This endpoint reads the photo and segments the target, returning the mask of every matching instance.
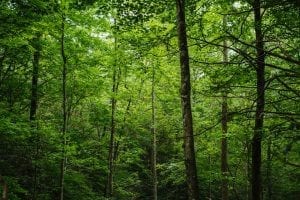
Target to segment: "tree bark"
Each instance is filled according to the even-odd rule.
[[[182,116],[183,120],[184,142],[184,148],[185,164],[187,181],[188,191],[189,200],[198,200],[199,198],[198,184],[196,162],[194,145],[193,126],[190,93],[191,95],[190,75],[189,58],[187,42],[186,28],[185,15],[185,11],[184,0],[177,0],[177,22],[178,40],[180,55],[181,80],[181,96]]]
[[[227,118],[228,114],[227,109],[228,109],[227,100],[227,96],[225,93],[222,99],[222,130],[221,149],[221,165],[222,181],[221,186],[222,196],[222,200],[228,200],[228,158],[227,131]]]
[[[252,150],[251,139],[249,141],[248,137],[246,140],[247,150],[247,158],[246,169],[247,185],[247,198],[245,199],[249,200],[252,200],[251,177],[251,157],[252,153],[251,155]]]
[[[31,92],[30,117],[30,121],[34,121],[36,119],[36,115],[38,103],[38,77],[39,69],[40,53],[41,49],[40,40],[41,35],[38,33],[33,42],[33,46],[35,49],[33,57],[33,64],[32,79]]]
[[[263,38],[262,27],[261,5],[260,0],[254,0],[253,4],[254,14],[254,21],[256,41],[256,65],[257,87],[256,85],[257,95],[256,110],[255,121],[254,134],[252,140],[252,199],[256,200],[260,200],[262,192],[261,185],[261,141],[263,130],[264,111],[265,99],[265,94],[264,90],[265,86],[265,56]]]
[[[156,168],[157,160],[157,144],[155,124],[155,68],[153,64],[152,75],[152,79],[151,98],[151,106],[152,114],[151,112],[152,118],[151,132],[152,134],[152,156],[152,167],[153,185],[153,199],[156,200],[157,200],[157,172]]]
[[[227,132],[228,128],[227,124],[228,120],[228,111],[227,96],[227,92],[225,87],[225,91],[223,92],[222,103],[222,129],[221,150],[221,169],[222,179],[221,188],[222,196],[222,200],[228,200],[228,159],[227,138]],[[228,47],[227,41],[226,38],[223,42],[223,61],[226,68],[228,61]],[[223,24],[224,30],[226,30],[227,22],[227,16],[223,16]]]
[[[32,76],[31,95],[30,114],[29,118],[31,123],[32,132],[35,142],[34,140],[35,146],[35,153],[34,158],[37,163],[39,151],[39,137],[37,129],[37,125],[35,124],[38,105],[38,78],[40,55],[41,50],[40,39],[41,35],[39,32],[33,42],[33,46],[35,49],[33,57],[33,67]],[[34,165],[34,169],[33,198],[34,200],[37,199],[37,188],[38,182],[37,184],[38,174],[38,167],[36,162]]]
[[[2,198],[0,199],[4,200],[8,200],[8,188],[6,183],[0,174],[0,183],[2,187]]]
[[[211,156],[209,153],[208,157],[209,171],[209,192],[208,196],[209,194],[208,199],[211,200],[212,198],[212,182],[211,178],[212,180],[211,174],[212,176],[211,167]]]
[[[115,95],[117,94],[119,82],[119,76],[117,70],[117,38],[115,34],[114,49],[116,55],[115,56],[115,62],[113,68],[112,85],[112,89],[111,108],[111,130],[110,139],[109,150],[109,154],[108,163],[109,161],[108,168],[109,170],[107,183],[106,190],[106,197],[112,197],[113,195],[113,179],[115,154],[115,130],[116,126],[115,117],[117,102]],[[116,26],[116,19],[114,19],[114,23]]]
[[[272,165],[271,148],[272,143],[271,136],[268,140],[267,153],[267,167],[266,171],[267,170],[266,174],[267,184],[267,198],[265,199],[269,200],[272,200]]]
[[[60,178],[60,200],[64,200],[64,180],[65,172],[66,158],[66,154],[65,150],[67,143],[66,137],[67,125],[67,95],[66,91],[67,75],[67,59],[65,53],[65,15],[66,14],[62,13],[61,32],[61,55],[63,63],[62,70],[62,107],[63,115],[62,134],[62,155],[60,173],[61,171]]]
[[[130,99],[129,99],[127,104],[125,113],[123,117],[123,122],[121,128],[119,129],[124,131],[126,128],[126,119],[130,109],[132,99],[131,101],[131,96]],[[114,161],[118,161],[117,160],[119,156],[119,151],[120,141],[116,141],[114,153]],[[123,135],[119,134],[119,138],[123,137],[121,136]],[[126,89],[126,86],[125,87]]]
[[[116,105],[117,101],[116,101],[115,97],[113,96],[111,100],[111,132],[110,136],[109,153],[109,167],[108,165],[109,170],[106,195],[108,197],[112,197],[113,195],[113,177],[114,161],[115,143],[115,117]],[[114,96],[115,95],[116,91],[116,71],[114,67],[113,78],[113,87],[112,91]]]

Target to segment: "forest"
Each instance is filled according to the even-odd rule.
[[[71,0],[0,0],[0,188],[1,200],[225,200],[300,200],[300,60],[300,0]]]

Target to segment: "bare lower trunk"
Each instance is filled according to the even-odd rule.
[[[37,199],[38,172],[38,168],[37,163],[39,151],[39,137],[37,129],[36,120],[36,116],[38,104],[38,78],[39,64],[41,47],[40,43],[40,39],[41,35],[38,33],[36,37],[33,42],[33,46],[35,49],[33,59],[32,83],[31,88],[31,98],[30,111],[30,115],[29,117],[31,122],[32,134],[34,138],[35,148],[35,153],[34,157],[35,161],[34,168],[33,192],[33,200]]]
[[[186,172],[188,191],[188,195],[190,200],[199,200],[199,195],[198,184],[196,163],[195,154],[194,144],[193,127],[192,115],[191,106],[191,100],[190,96],[191,92],[190,77],[189,56],[188,51],[186,30],[185,15],[185,9],[184,0],[177,0],[177,22],[178,40],[180,55],[181,79],[181,97],[182,111],[184,138],[184,151]]]
[[[116,105],[116,101],[115,97],[112,98],[111,107],[111,132],[110,136],[109,153],[109,164],[108,168],[109,168],[108,178],[106,196],[108,197],[112,197],[113,195],[113,179],[114,161],[115,143],[115,115]],[[115,92],[115,71],[113,77],[114,84],[113,82],[113,92]]]
[[[114,48],[114,50],[116,54],[115,57],[115,62],[113,67],[112,86],[112,96],[113,94],[111,101],[111,127],[110,142],[109,147],[108,170],[109,170],[108,174],[106,190],[106,197],[112,197],[113,195],[113,181],[114,165],[116,149],[115,144],[115,133],[116,125],[115,118],[117,101],[115,97],[115,94],[116,96],[118,89],[120,72],[118,75],[117,66],[117,39],[115,35]],[[114,22],[116,26],[116,19],[114,19]]]
[[[155,70],[153,65],[152,76],[152,83],[151,100],[152,118],[151,132],[153,137],[152,144],[152,154],[153,152],[152,159],[153,157],[152,166],[153,184],[153,199],[156,200],[157,200],[157,172],[156,168],[157,156],[156,136],[155,121]]]
[[[228,200],[228,163],[227,152],[228,154],[227,145],[227,106],[228,108],[227,101],[227,96],[228,95],[224,94],[222,102],[222,131],[221,150],[221,165],[222,179],[221,188],[222,196],[222,200]]]
[[[222,196],[222,200],[228,200],[228,161],[227,138],[227,132],[228,126],[227,128],[228,116],[228,109],[227,98],[227,94],[226,90],[223,94],[222,101],[222,130],[221,149],[221,167],[222,179],[221,188]],[[228,61],[228,45],[226,40],[224,40],[223,45],[224,46],[223,53],[223,60],[226,68]],[[223,20],[223,24],[225,30],[227,22],[226,16],[224,16]]]
[[[247,159],[246,168],[247,184],[247,198],[245,199],[249,200],[252,200],[251,178],[251,151],[252,153],[251,146],[252,148],[251,143],[251,141],[247,138],[246,142],[247,148]]]
[[[267,172],[266,174],[267,184],[267,198],[265,199],[269,200],[272,200],[272,166],[271,149],[272,141],[270,137],[268,141],[267,154],[267,170],[266,168]]]
[[[122,126],[120,130],[125,130],[126,128],[126,119],[130,109],[131,103],[131,96],[130,99],[129,99],[127,104],[125,113],[123,117],[123,121]],[[114,152],[114,161],[117,161],[120,151],[119,153],[120,142],[118,141],[116,141]],[[119,134],[119,138],[123,137],[121,136],[123,135]],[[126,86],[125,87],[126,89]]]
[[[263,130],[264,109],[265,99],[265,95],[264,91],[265,85],[265,56],[263,40],[263,34],[261,28],[262,25],[261,8],[260,0],[254,0],[253,6],[254,12],[254,20],[256,39],[256,64],[257,86],[257,96],[256,109],[255,122],[254,133],[252,141],[252,196],[253,200],[260,200],[262,192],[261,179],[261,141]]]
[[[30,121],[34,121],[36,119],[36,115],[38,103],[38,78],[39,64],[41,47],[40,42],[40,34],[38,34],[38,35],[34,40],[34,45],[33,45],[35,49],[33,57],[33,67],[32,76],[31,95],[30,114]]]
[[[211,156],[209,153],[208,157],[209,171],[209,195],[208,199],[211,200],[212,198],[212,179],[211,175],[212,177],[211,166]]]
[[[62,103],[63,118],[62,131],[62,155],[60,171],[61,172],[60,177],[60,200],[64,200],[64,179],[65,173],[66,155],[65,150],[67,143],[66,137],[67,125],[67,99],[66,92],[67,72],[67,60],[66,58],[64,44],[65,46],[65,37],[64,39],[65,31],[65,14],[62,14],[61,33],[61,55],[63,63],[62,76],[62,98],[63,96]]]
[[[0,199],[4,200],[8,200],[8,188],[6,183],[0,174],[0,184],[2,187],[2,198]]]

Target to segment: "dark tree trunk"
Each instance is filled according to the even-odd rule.
[[[34,40],[33,42],[33,46],[35,49],[33,57],[33,65],[32,78],[31,93],[31,97],[30,116],[30,121],[34,121],[36,119],[36,115],[38,103],[38,78],[39,64],[41,47],[40,43],[40,39],[41,35],[39,33]]]
[[[153,64],[152,75],[152,79],[151,98],[151,106],[152,114],[151,112],[152,118],[151,132],[153,137],[152,142],[152,167],[153,185],[153,199],[156,200],[157,200],[157,172],[156,168],[157,162],[157,147],[155,123],[155,68]]]
[[[189,56],[188,51],[186,29],[184,0],[177,0],[177,22],[178,40],[180,55],[181,80],[181,93],[182,115],[183,119],[184,139],[184,150],[185,162],[187,181],[188,191],[188,195],[190,200],[198,200],[199,196],[196,164],[194,144],[193,127],[192,115],[191,108],[191,101],[190,96],[191,92],[190,77]]]
[[[130,110],[131,102],[132,101],[130,96],[130,99],[129,99],[127,104],[125,113],[123,117],[123,122],[121,128],[119,129],[124,131],[126,128],[126,119],[128,114]],[[118,141],[116,141],[114,152],[114,161],[118,161],[117,160],[119,156],[119,150],[120,142]],[[119,134],[119,138],[123,137],[121,136],[123,135]],[[126,85],[125,88],[127,87]]]
[[[61,31],[61,55],[63,63],[62,70],[62,98],[63,96],[62,103],[63,118],[62,131],[62,153],[61,166],[60,173],[61,171],[60,178],[60,200],[64,200],[64,180],[65,172],[66,158],[66,154],[65,150],[67,143],[66,137],[67,125],[67,95],[66,91],[67,75],[67,59],[65,53],[65,46],[64,48],[65,42],[65,15],[63,12],[62,16]]]
[[[32,134],[35,139],[34,138],[35,148],[35,153],[34,158],[36,162],[38,160],[39,148],[39,137],[37,129],[37,126],[35,122],[38,105],[38,76],[39,66],[41,47],[40,42],[40,38],[41,36],[39,32],[33,42],[33,46],[35,49],[33,57],[33,66],[32,77],[31,94],[30,115],[29,117],[31,122]],[[37,188],[38,182],[37,184],[38,174],[38,167],[36,163],[34,165],[33,196],[33,200],[37,199]]]
[[[211,200],[212,198],[212,177],[211,162],[211,156],[209,153],[208,157],[209,171],[209,188],[208,199]]]
[[[267,184],[267,198],[265,199],[269,200],[272,200],[272,165],[271,148],[272,142],[271,138],[268,139],[267,154],[267,170],[266,168],[267,172],[266,174]]]
[[[247,185],[247,200],[252,200],[251,177],[251,157],[252,153],[251,155],[252,150],[251,139],[250,141],[247,137],[246,141],[247,151],[247,158],[246,169]]]
[[[221,188],[222,196],[222,200],[228,200],[228,160],[227,156],[228,152],[227,147],[227,111],[228,107],[227,102],[227,96],[225,93],[222,100],[222,130],[221,149],[221,167],[222,179]]]
[[[1,56],[0,61],[0,89],[3,82],[5,75],[3,75],[3,70],[4,72],[3,65],[4,61],[6,57],[6,50],[7,52],[6,48],[4,48],[3,53]],[[1,98],[0,100],[2,100]]]
[[[265,88],[265,56],[263,40],[262,26],[261,5],[260,0],[254,0],[253,4],[254,14],[254,20],[256,40],[256,63],[257,85],[257,96],[256,109],[255,122],[254,133],[252,141],[252,200],[260,200],[262,192],[261,185],[261,141],[263,128],[265,97],[264,86]]]
[[[228,116],[228,111],[227,96],[227,92],[225,87],[225,91],[223,92],[222,103],[222,129],[221,150],[221,167],[222,179],[221,188],[222,196],[222,200],[228,200],[228,161],[227,154],[228,156],[227,143],[227,132],[228,126],[227,128]],[[226,40],[224,40],[223,43],[224,48],[223,49],[223,60],[226,68],[228,61],[228,45]],[[224,29],[226,29],[227,19],[226,15],[225,17],[224,15],[223,22]]]
[[[8,200],[8,188],[6,183],[0,174],[0,184],[2,187],[2,195],[1,200]]]
[[[113,95],[111,99],[111,128],[110,141],[109,148],[108,169],[109,169],[108,176],[106,190],[106,197],[112,197],[113,195],[113,181],[114,165],[116,149],[115,144],[115,133],[116,125],[115,118],[117,102],[115,95],[117,94],[118,89],[120,72],[117,71],[117,38],[115,34],[114,49],[116,55],[115,56],[115,62],[113,67],[112,86],[112,95]],[[114,23],[116,24],[116,19],[114,19]]]
[[[108,180],[107,185],[106,190],[107,188],[106,195],[108,197],[112,197],[113,195],[113,180],[114,162],[115,143],[115,120],[116,102],[117,104],[115,97],[113,96],[111,100],[111,132],[110,136],[109,153],[109,164],[108,169],[109,167]],[[113,87],[112,91],[114,96],[116,92],[116,71],[114,68],[113,77]]]

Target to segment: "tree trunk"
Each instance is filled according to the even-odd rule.
[[[61,55],[63,63],[62,76],[62,98],[63,96],[62,103],[63,116],[62,135],[62,153],[61,166],[60,173],[61,171],[60,178],[60,200],[63,200],[64,196],[64,180],[65,172],[66,158],[66,154],[65,150],[67,143],[66,137],[67,125],[67,96],[66,92],[67,72],[67,59],[65,53],[65,46],[64,48],[65,42],[65,38],[64,40],[65,34],[65,15],[63,12],[62,16],[61,31]]]
[[[116,151],[115,150],[115,129],[116,125],[115,120],[116,107],[117,103],[115,96],[117,94],[118,88],[118,82],[119,76],[117,70],[117,39],[115,35],[114,48],[115,54],[115,62],[113,68],[112,85],[112,89],[111,108],[111,132],[110,136],[109,153],[108,163],[109,162],[108,168],[109,170],[107,183],[106,190],[106,197],[112,197],[113,195],[113,183],[114,163],[114,159],[115,161],[114,155]],[[116,26],[116,19],[114,19],[114,23]]]
[[[2,187],[2,198],[0,199],[4,200],[8,200],[8,188],[6,183],[0,174],[0,183]]]
[[[39,69],[40,53],[41,49],[40,40],[41,35],[39,32],[33,42],[33,46],[35,49],[33,57],[33,67],[32,76],[31,95],[30,114],[29,118],[31,123],[32,132],[35,142],[34,140],[35,146],[35,153],[34,158],[37,163],[39,151],[39,137],[37,129],[37,125],[35,124],[37,108],[38,106],[38,73]],[[37,184],[38,174],[38,167],[36,162],[34,165],[34,169],[33,198],[34,200],[37,199],[37,188],[38,182]]]
[[[252,153],[251,155],[252,150],[251,139],[250,141],[247,137],[246,141],[247,151],[247,157],[246,170],[247,184],[246,183],[247,198],[245,199],[249,200],[252,200],[251,177],[251,157]]]
[[[256,200],[260,200],[262,192],[261,185],[261,141],[263,129],[264,110],[265,98],[264,90],[265,84],[265,76],[264,78],[265,70],[265,56],[263,40],[263,34],[261,28],[262,22],[261,9],[261,5],[260,0],[254,0],[253,6],[254,12],[254,20],[256,40],[256,64],[257,86],[257,96],[256,109],[255,122],[254,133],[252,141],[252,199]]]
[[[157,158],[157,149],[156,142],[157,144],[156,138],[155,119],[155,68],[153,64],[152,75],[152,80],[151,97],[151,101],[152,119],[151,132],[153,137],[152,142],[152,154],[153,152],[152,159],[152,166],[153,184],[153,199],[156,200],[157,200],[157,172],[156,168]]]
[[[228,152],[227,147],[227,115],[228,115],[227,111],[228,107],[227,102],[227,94],[224,94],[223,98],[222,99],[222,130],[221,149],[221,163],[222,181],[221,186],[222,196],[222,200],[228,200],[228,160],[227,156]]]
[[[184,0],[177,0],[177,22],[178,40],[180,55],[181,80],[181,98],[182,110],[184,138],[184,151],[186,172],[187,180],[188,192],[189,200],[198,200],[199,196],[196,164],[194,144],[193,127],[190,93],[191,93],[190,77],[189,56],[188,51],[186,29]]]
[[[40,39],[41,35],[39,33],[34,40],[35,40],[33,46],[35,49],[33,57],[33,65],[32,78],[31,93],[31,97],[30,116],[30,121],[34,121],[36,119],[36,115],[38,103],[38,78],[39,64],[41,47],[40,43]]]
[[[115,97],[113,96],[111,100],[111,132],[110,136],[109,155],[109,167],[108,165],[109,170],[107,187],[106,196],[108,197],[112,197],[113,193],[113,177],[114,161],[115,143],[114,139],[115,135],[115,118],[116,102],[117,104]],[[116,71],[114,68],[113,77],[113,95],[115,95],[116,91]]]
[[[271,149],[272,141],[270,136],[268,140],[267,153],[267,167],[266,171],[267,170],[266,174],[267,184],[267,198],[265,199],[269,200],[272,200],[272,164]]]
[[[222,104],[222,129],[221,150],[221,169],[222,179],[221,188],[222,196],[222,200],[228,200],[228,161],[227,138],[227,132],[228,126],[227,128],[228,116],[228,112],[227,95],[227,91],[223,91]],[[228,61],[228,46],[226,38],[223,42],[223,47],[224,45],[223,52],[223,60],[226,68]],[[225,30],[226,28],[227,20],[227,16],[223,16],[223,24]],[[228,88],[224,88],[225,90]]]
[[[209,153],[208,157],[209,171],[209,192],[208,196],[209,194],[208,199],[211,200],[212,198],[212,182],[211,178],[212,180],[211,175],[212,175],[211,168],[211,156]]]
[[[123,119],[122,125],[120,130],[123,130],[123,132],[126,128],[126,118],[129,112],[131,104],[132,98],[131,100],[131,96],[130,99],[129,99],[127,104],[125,113]],[[119,151],[120,141],[116,141],[114,152],[114,161],[118,161],[117,160],[119,156]],[[123,137],[121,136],[123,135],[119,134],[119,138]],[[126,86],[125,87],[126,89]]]

